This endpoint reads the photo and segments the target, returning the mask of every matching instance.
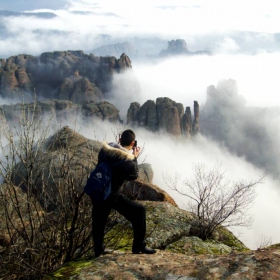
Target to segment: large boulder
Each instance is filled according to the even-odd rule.
[[[218,233],[214,235],[219,236],[214,240],[208,240],[205,242],[198,238],[190,238],[192,235],[190,231],[193,222],[195,218],[194,214],[178,207],[167,202],[151,201],[138,201],[145,206],[147,214],[147,228],[146,241],[149,246],[153,248],[163,249],[167,249],[172,252],[187,254],[195,253],[198,254],[210,253],[217,254],[223,254],[231,252],[232,250],[239,251],[246,251],[249,249],[229,231],[225,228],[217,229]],[[115,225],[106,236],[106,243],[112,248],[124,251],[131,250],[133,235],[130,225],[122,216],[118,215],[117,221]]]
[[[174,200],[171,196],[156,185],[154,185],[150,183],[145,183],[141,181],[141,176],[138,180],[129,183],[123,187],[123,192],[124,194],[132,199],[136,200],[147,201],[160,201],[167,202],[175,206],[177,206],[176,202]]]
[[[97,162],[97,154],[101,147],[101,142],[88,139],[77,133],[68,127],[64,127],[45,141],[39,150],[35,150],[32,155],[28,154],[28,159],[19,162],[13,170],[13,182],[16,186],[20,186],[25,191],[31,191],[46,211],[55,211],[60,205],[60,200],[67,201],[71,199],[68,195],[67,189],[74,186],[77,193],[82,193],[87,177]],[[32,162],[31,167],[26,163]],[[44,187],[45,191],[41,192]]]

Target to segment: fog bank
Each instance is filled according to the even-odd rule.
[[[237,181],[241,179],[248,181],[256,180],[263,175],[263,171],[248,163],[244,158],[235,156],[218,144],[202,136],[190,142],[183,140],[178,140],[166,135],[158,134],[145,131],[141,129],[135,129],[139,145],[144,148],[143,152],[138,161],[140,164],[144,162],[151,164],[154,172],[154,178],[153,183],[169,193],[175,200],[180,207],[186,207],[188,200],[184,197],[175,192],[168,189],[163,179],[163,175],[174,175],[175,172],[181,175],[181,185],[184,179],[191,179],[193,165],[199,163],[203,163],[210,169],[219,162],[221,165],[221,169],[226,172],[226,177],[233,181]],[[279,203],[280,195],[279,182],[274,180],[267,175],[263,183],[257,186],[257,197],[253,206],[248,213],[252,215],[254,220],[251,228],[230,228],[240,239],[247,246],[252,249],[256,249],[259,245],[261,238],[264,236],[271,239],[274,244],[280,242],[280,225],[277,227],[278,214],[280,207]],[[126,127],[117,127],[111,124],[99,123],[98,122],[89,127],[82,126],[80,132],[86,137],[98,140],[115,141],[115,137],[118,129],[126,129]]]

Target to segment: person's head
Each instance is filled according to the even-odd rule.
[[[136,137],[134,132],[130,129],[126,129],[128,130],[123,131],[121,135],[119,140],[121,145],[121,146],[126,147],[133,146],[134,142]]]

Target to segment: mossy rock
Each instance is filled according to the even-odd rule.
[[[171,244],[166,247],[166,250],[174,253],[178,253],[190,255],[197,254],[213,254],[217,255],[226,254],[230,253],[233,250],[228,246],[226,245],[213,240],[204,241],[199,238],[195,236],[191,236],[193,237],[183,237],[179,240],[178,241]]]
[[[118,222],[119,223],[112,228],[111,228],[109,232],[105,235],[105,240],[106,248],[122,251],[131,251],[133,238],[133,232],[130,223],[122,219]]]
[[[44,280],[59,279],[71,279],[71,277],[72,277],[79,274],[80,271],[88,267],[90,267],[93,272],[96,268],[96,270],[98,269],[98,265],[96,264],[94,259],[87,258],[77,261],[70,262],[68,263],[63,265],[63,267],[62,267],[50,275],[43,278]]]
[[[271,249],[280,249],[280,243],[278,243],[268,246],[267,246],[264,248]]]
[[[233,233],[226,228],[221,226],[219,226],[214,233],[215,239],[215,240],[228,246],[234,250],[236,251],[243,252],[251,250],[243,244]]]
[[[165,202],[143,201],[137,201],[146,207],[146,217],[147,221],[146,224],[147,228],[146,235],[146,241],[147,245],[153,248],[158,248],[163,249],[170,244],[180,239],[181,237],[189,235],[190,225],[193,217],[190,213],[171,204]],[[120,214],[117,218],[118,222],[105,236],[105,243],[107,244],[107,248],[111,248],[124,251],[131,250],[133,235],[131,224],[124,219]]]
[[[232,250],[241,252],[250,250],[228,230],[221,226],[217,228],[214,235],[215,239],[211,240],[203,241],[196,237],[190,237],[189,235],[191,224],[194,218],[193,214],[177,207],[169,203],[164,202],[144,201],[137,201],[145,206],[146,210],[147,225],[146,240],[147,245],[153,248],[164,249],[168,247],[170,251],[179,253],[190,254],[192,253],[199,254],[209,253],[214,254],[222,254],[231,252]],[[123,251],[130,251],[133,238],[133,231],[130,223],[121,216],[117,215],[118,222],[107,234],[105,238],[107,248],[120,250]],[[185,241],[187,245],[183,245]]]

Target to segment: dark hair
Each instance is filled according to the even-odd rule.
[[[135,134],[132,130],[128,129],[124,131],[123,131],[120,138],[120,144],[123,146],[128,146],[134,141],[136,137],[135,138]]]

